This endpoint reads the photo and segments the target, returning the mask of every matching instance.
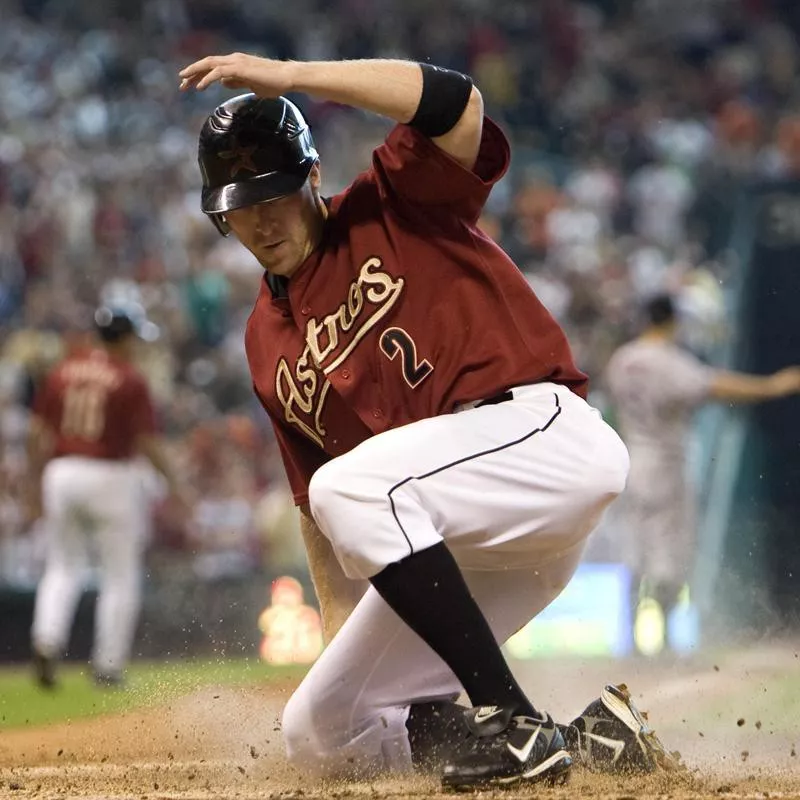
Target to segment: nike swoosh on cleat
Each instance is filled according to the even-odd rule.
[[[526,743],[521,748],[517,748],[507,742],[507,748],[521,763],[525,763],[530,756],[542,726],[538,725],[532,732]]]
[[[488,707],[482,707],[477,710],[474,717],[474,721],[477,723],[482,723],[492,718],[503,711],[496,706],[490,706]]]
[[[587,732],[585,736],[590,739],[611,748],[614,752],[612,763],[616,763],[624,750],[625,746],[625,742],[621,740],[612,739],[600,735]]]

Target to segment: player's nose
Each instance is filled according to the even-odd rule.
[[[270,208],[270,204],[266,203],[257,205],[253,207],[256,211],[255,218],[255,223],[257,232],[267,234],[273,232],[277,225],[277,216]]]

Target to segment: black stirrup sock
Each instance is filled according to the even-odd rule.
[[[537,714],[514,678],[486,619],[471,594],[456,562],[443,542],[387,566],[369,580],[387,603],[447,664],[459,680],[474,706],[495,706],[512,707],[519,714]]]

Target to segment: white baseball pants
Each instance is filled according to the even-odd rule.
[[[586,539],[607,506],[624,488],[629,465],[626,447],[595,409],[565,388],[551,383],[515,388],[513,400],[420,421],[376,436],[318,469],[310,485],[310,507],[317,524],[330,541],[347,575],[366,578],[413,553],[446,540],[497,638],[502,643],[559,595],[578,565]],[[350,777],[411,768],[406,722],[409,704],[426,700],[455,698],[463,689],[447,666],[390,609],[371,587],[347,622],[319,658],[287,704],[282,720],[288,758],[298,767],[317,776]]]
[[[96,608],[93,665],[101,673],[121,672],[128,660],[140,608],[142,560],[145,542],[147,505],[145,501],[141,471],[132,463],[69,456],[55,459],[46,466],[43,476],[43,508],[48,540],[45,572],[37,588],[32,635],[33,644],[43,653],[58,657],[66,649],[77,605],[84,587],[89,566],[96,558],[100,583]]]

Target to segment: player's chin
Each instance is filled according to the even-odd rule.
[[[265,271],[275,274],[280,274],[279,270],[280,264],[279,259],[264,256],[263,254],[258,253],[257,256],[259,262]]]
[[[301,260],[293,256],[288,247],[281,248],[282,252],[274,252],[268,255],[262,254],[259,260],[264,269],[274,275],[288,277],[296,270]]]

